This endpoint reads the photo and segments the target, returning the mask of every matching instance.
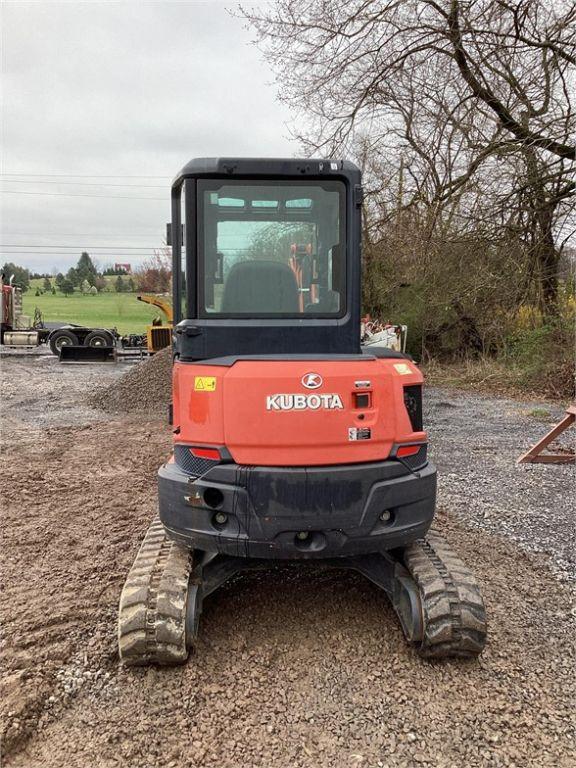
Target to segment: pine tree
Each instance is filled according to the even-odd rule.
[[[81,284],[83,280],[87,280],[89,284],[93,284],[97,276],[97,270],[90,256],[87,252],[82,252],[76,267],[76,271],[78,275],[78,284]]]
[[[67,296],[73,293],[75,287],[73,282],[68,278],[64,278],[61,285],[61,291]]]
[[[7,262],[2,266],[1,271],[5,278],[6,282],[14,275],[14,285],[20,288],[24,292],[28,290],[30,282],[30,273],[28,269],[19,266],[11,262]]]

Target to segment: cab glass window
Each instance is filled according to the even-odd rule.
[[[198,181],[198,279],[201,316],[291,317],[298,316],[343,316],[345,309],[346,252],[345,247],[345,185],[341,182],[248,182],[226,181]]]

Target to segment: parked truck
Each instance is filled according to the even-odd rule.
[[[14,284],[11,277],[7,284],[2,280],[0,299],[0,343],[5,346],[16,347],[33,347],[45,344],[49,346],[53,354],[59,356],[63,346],[80,346],[91,347],[114,346],[120,337],[115,329],[88,327],[66,322],[55,322],[45,323],[37,310],[33,318],[22,313],[22,290]]]
[[[112,351],[117,348],[139,348],[153,353],[171,344],[172,328],[172,309],[170,303],[161,297],[145,294],[135,297],[140,301],[158,307],[165,316],[165,321],[161,317],[155,318],[144,334],[132,334],[121,336],[115,328],[90,327],[62,321],[56,322],[45,322],[37,309],[33,318],[22,313],[22,290],[13,284],[13,277],[7,283],[2,279],[0,299],[0,344],[7,347],[36,347],[42,345],[48,345],[55,356],[88,359],[90,351],[105,348]],[[61,354],[64,347],[69,355]]]

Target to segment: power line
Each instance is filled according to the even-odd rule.
[[[110,232],[106,233],[96,232],[85,233],[77,232],[70,233],[52,232],[48,233],[35,231],[27,232],[19,232],[0,229],[0,234],[18,236],[28,236],[53,237],[96,237],[100,238],[117,237],[124,237],[127,235],[138,238],[149,237],[151,233],[138,235],[133,230],[129,230],[118,232]],[[156,226],[140,227],[134,229],[151,230],[157,231],[160,229]]]
[[[143,188],[166,189],[165,185],[126,184],[99,182],[84,182],[66,181],[44,180],[39,179],[33,180],[15,179],[9,178],[11,179],[0,180],[4,183],[38,184],[70,185],[77,186],[94,186],[117,187],[129,187],[142,189]]]
[[[129,178],[133,179],[137,178],[152,179],[171,179],[174,177],[168,176],[146,175],[116,175],[94,174],[68,174],[46,173],[0,173],[0,177],[3,176],[9,177],[16,176],[20,177],[24,176],[31,177],[42,177],[77,178],[109,178],[120,179]]]
[[[39,256],[46,257],[73,257],[82,252],[82,248],[74,251],[62,251],[58,250],[48,251],[14,251],[0,248],[0,252],[6,256],[10,256],[16,258],[26,258]],[[144,251],[133,251],[129,252],[112,250],[110,251],[90,251],[94,257],[111,257],[138,258],[153,255],[155,249],[151,249]]]
[[[96,245],[83,245],[79,246],[66,244],[60,244],[56,245],[48,244],[0,244],[0,247],[5,248],[39,248],[43,249],[48,248],[56,248],[60,249],[64,248],[83,249],[97,249],[132,250],[146,250],[169,246],[162,245],[142,246],[128,246],[104,245],[100,246]]]
[[[149,260],[152,258],[152,254],[145,254],[135,255],[126,262],[125,254],[99,254],[99,264],[123,263],[140,264]],[[78,259],[78,255],[69,253],[64,254],[58,253],[52,253],[48,254],[32,254],[40,257],[43,261],[37,263],[57,265],[57,269],[66,264],[75,265]],[[7,262],[26,265],[32,263],[28,255],[19,254],[22,258],[19,259],[18,256],[0,251],[0,264]],[[34,271],[38,268],[33,266],[28,268]]]
[[[26,253],[16,253],[0,250],[0,259],[11,261],[14,260],[17,262],[24,261],[29,261],[31,257],[39,257],[43,259],[50,259],[58,261],[70,259],[76,261],[80,252],[54,252],[46,253],[42,252]],[[131,254],[115,252],[105,253],[100,252],[91,254],[96,258],[106,260],[119,260],[126,259],[140,261],[154,257],[153,251],[142,253],[131,253]]]
[[[168,197],[164,198],[139,197],[116,195],[103,195],[80,193],[60,193],[38,192],[22,191],[4,190],[0,190],[0,193],[7,194],[32,195],[57,196],[76,197],[85,197],[113,199],[121,199],[142,200],[167,202]]]

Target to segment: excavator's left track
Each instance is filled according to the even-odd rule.
[[[186,660],[189,652],[186,641],[186,615],[192,559],[190,551],[167,538],[161,522],[157,517],[149,527],[123,588],[120,600],[118,624],[118,644],[120,657],[127,666],[154,664],[164,665],[181,664]]]

